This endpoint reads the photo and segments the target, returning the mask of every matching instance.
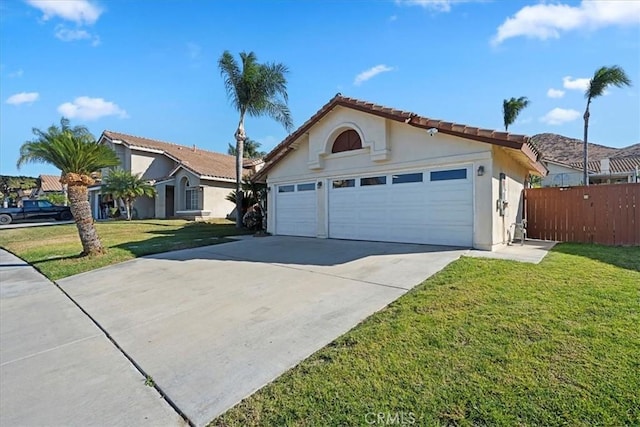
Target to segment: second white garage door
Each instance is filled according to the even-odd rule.
[[[383,174],[331,180],[329,184],[329,237],[334,238],[460,246],[468,247],[472,246],[473,234],[473,199],[471,166]]]
[[[312,237],[317,236],[317,199],[315,183],[311,182],[282,185],[276,186],[276,234],[281,235]]]

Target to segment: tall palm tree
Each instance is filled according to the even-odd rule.
[[[584,93],[587,100],[586,110],[583,116],[584,122],[584,134],[583,165],[583,175],[584,185],[589,185],[587,164],[588,162],[588,129],[590,114],[590,105],[592,100],[604,94],[607,88],[611,86],[621,87],[626,86],[631,86],[631,81],[628,77],[625,72],[620,66],[615,65],[610,67],[603,66],[596,70],[593,77],[589,80],[589,85]]]
[[[32,130],[36,138],[23,144],[20,149],[20,155],[16,165],[19,169],[24,163],[46,163],[54,166],[61,170],[60,182],[67,185],[71,211],[75,221],[83,248],[82,255],[98,255],[105,252],[94,225],[88,198],[88,187],[94,183],[91,173],[106,167],[116,166],[119,162],[115,152],[108,147],[98,143],[85,126],[70,127],[69,120],[63,117],[60,121],[60,126],[52,125],[45,131],[36,128]]]
[[[513,97],[508,100],[506,99],[503,100],[503,115],[504,121],[505,131],[508,131],[508,127],[515,122],[516,119],[520,112],[530,104],[530,102],[527,97],[522,96],[517,99]]]
[[[245,132],[244,121],[246,115],[257,117],[267,115],[283,125],[288,132],[293,126],[291,115],[287,104],[288,98],[286,85],[287,81],[285,76],[288,72],[287,67],[280,63],[270,63],[262,64],[258,63],[256,55],[252,52],[240,52],[241,64],[236,61],[229,51],[225,51],[219,59],[218,64],[225,86],[228,98],[239,113],[239,122],[234,135],[236,142],[236,193],[241,195],[244,143],[247,138]],[[236,228],[242,228],[242,197],[236,197]]]
[[[107,194],[111,194],[116,198],[121,199],[124,203],[126,210],[126,219],[131,220],[132,205],[136,198],[144,196],[149,197],[154,197],[156,193],[155,188],[146,180],[142,178],[137,174],[132,174],[131,172],[120,169],[112,169],[105,178],[102,191]]]

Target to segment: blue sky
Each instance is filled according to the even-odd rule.
[[[27,165],[18,171],[15,166],[21,143],[32,139],[31,128],[46,128],[65,114],[75,124],[85,124],[97,138],[106,129],[224,152],[237,125],[237,114],[227,100],[216,62],[223,52],[254,51],[262,62],[281,62],[289,66],[289,105],[297,127],[337,93],[440,119],[493,129],[502,129],[502,99],[527,95],[532,105],[523,112],[509,131],[531,135],[547,131],[582,139],[582,114],[585,107],[584,86],[598,66],[621,65],[635,84],[630,88],[612,89],[591,106],[590,141],[621,148],[640,142],[640,1],[456,1],[452,0],[302,1],[227,1],[163,0],[131,1],[2,0],[0,8],[0,174],[59,173],[48,165]],[[269,150],[287,135],[283,127],[269,119],[247,119],[247,134]]]

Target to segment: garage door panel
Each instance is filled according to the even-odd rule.
[[[386,184],[371,186],[357,186],[346,188],[329,188],[329,237],[350,239],[464,246],[471,246],[473,231],[473,196],[471,179],[458,179],[431,181],[429,171],[421,171],[424,178],[422,182],[406,182],[394,184],[392,179],[388,178]],[[470,176],[469,168],[466,176]],[[362,182],[356,178],[357,183]]]
[[[316,191],[298,191],[296,184],[295,191],[290,192],[276,193],[276,234],[281,235],[315,237],[317,233],[317,198]]]

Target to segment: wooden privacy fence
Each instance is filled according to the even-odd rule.
[[[597,243],[607,245],[640,245],[640,184],[636,183],[622,184],[598,185],[561,188],[534,188],[525,190],[525,207],[527,222],[527,236],[531,238],[569,242]]]

